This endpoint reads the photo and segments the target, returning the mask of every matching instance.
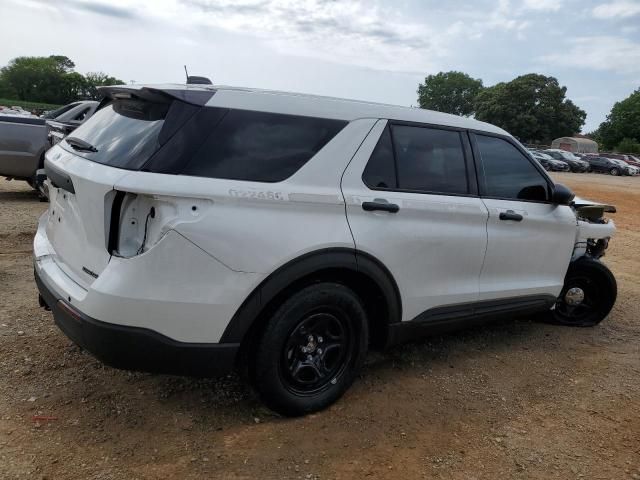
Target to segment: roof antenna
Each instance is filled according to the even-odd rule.
[[[201,76],[189,76],[188,73],[186,65],[184,65],[185,72],[186,76],[186,84],[192,84],[209,85],[213,84],[209,78]]]

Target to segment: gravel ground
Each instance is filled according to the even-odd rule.
[[[272,479],[432,478],[463,479],[530,478],[547,479],[640,479],[640,259],[640,178],[568,173],[555,175],[581,196],[615,204],[619,211],[614,217],[619,230],[604,259],[619,279],[619,299],[612,313],[600,326],[590,329],[562,328],[519,318],[371,355],[360,378],[342,400],[324,412],[298,419],[281,419],[262,407],[247,386],[233,376],[216,381],[125,372],[105,367],[71,343],[53,324],[51,314],[38,308],[31,263],[31,241],[37,218],[45,208],[25,184],[0,180],[0,479],[134,479],[171,478]]]

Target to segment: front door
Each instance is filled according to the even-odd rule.
[[[540,168],[513,143],[505,138],[477,134],[473,136],[478,167],[480,192],[489,213],[487,228],[488,244],[484,263],[480,277],[479,294],[480,300],[486,300],[528,296],[556,296],[560,293],[574,246],[576,231],[576,217],[569,206],[551,204],[552,182]]]

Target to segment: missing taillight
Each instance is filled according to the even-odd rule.
[[[112,205],[111,212],[110,224],[108,242],[108,252],[112,255],[117,252],[118,248],[120,229],[120,219],[123,200],[124,200],[126,193],[121,191],[117,191]]]

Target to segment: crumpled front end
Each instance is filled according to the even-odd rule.
[[[605,217],[605,213],[615,213],[616,209],[614,206],[590,201],[576,197],[573,206],[577,220],[577,228],[575,245],[572,257],[572,261],[583,256],[588,256],[592,258],[599,259],[604,255],[609,243],[610,238],[615,234],[616,229],[613,220]]]

